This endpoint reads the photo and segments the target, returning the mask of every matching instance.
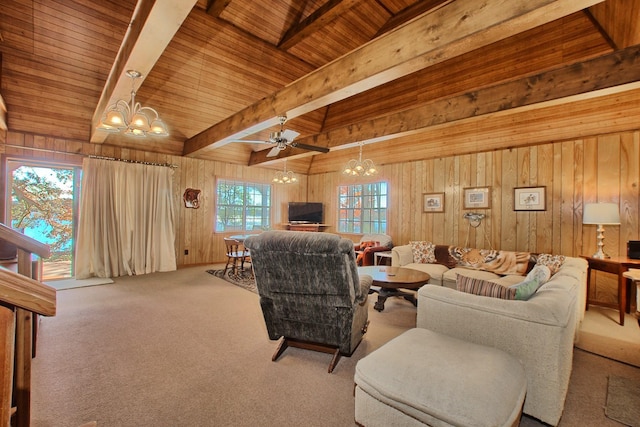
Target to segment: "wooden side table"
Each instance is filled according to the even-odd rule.
[[[632,281],[635,286],[636,284],[636,311],[635,315],[637,319],[639,326],[640,324],[640,269],[631,269],[623,273],[624,277]]]
[[[640,268],[640,259],[633,259],[623,256],[613,257],[601,259],[582,255],[581,257],[587,260],[588,264],[587,279],[587,290],[586,305],[585,309],[588,310],[589,304],[598,305],[615,308],[619,309],[620,321],[620,325],[624,325],[624,314],[630,310],[629,303],[627,299],[627,278],[623,275],[631,268]],[[602,271],[618,275],[618,301],[617,305],[609,303],[605,303],[597,301],[589,301],[591,274],[592,270]]]
[[[388,259],[390,260],[392,256],[392,252],[390,251],[382,251],[380,252],[375,252],[374,255],[374,265],[381,265],[382,258]],[[389,260],[389,264],[390,266],[390,262]]]

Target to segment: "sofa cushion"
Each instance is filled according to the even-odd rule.
[[[443,273],[449,270],[446,266],[439,264],[410,263],[402,266],[404,268],[408,268],[424,272],[430,275],[430,279],[428,283],[430,284],[442,286],[443,285],[442,280]]]
[[[433,243],[426,241],[410,241],[409,243],[411,246],[413,257],[414,263],[435,263],[436,260],[435,255],[435,246]]]
[[[496,283],[461,275],[457,275],[457,281],[456,279],[457,289],[460,291],[477,295],[511,300],[516,299],[516,289],[510,287],[506,287]]]
[[[536,257],[536,265],[542,265],[546,266],[550,269],[551,275],[557,273],[561,266],[562,266],[566,259],[564,255],[539,254]]]

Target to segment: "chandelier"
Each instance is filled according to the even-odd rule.
[[[287,171],[286,166],[286,158],[284,162],[284,167],[283,171],[277,171],[272,181],[277,184],[292,184],[297,182],[298,180],[294,173],[291,171]]]
[[[346,175],[353,176],[371,176],[377,174],[377,170],[372,160],[368,159],[362,160],[362,152],[363,142],[359,142],[359,156],[357,160],[353,159],[349,160],[343,169],[342,173]]]
[[[120,99],[110,106],[108,108],[102,117],[96,129],[98,129],[110,132],[119,132],[124,131],[125,136],[144,137],[148,135],[159,136],[167,136],[168,132],[164,123],[160,118],[156,110],[150,107],[143,107],[140,103],[135,101],[135,80],[143,76],[138,71],[132,70],[128,70],[126,74],[132,81],[131,97],[130,102]]]

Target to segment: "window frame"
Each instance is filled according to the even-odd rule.
[[[389,183],[383,180],[374,182],[351,184],[339,184],[337,190],[337,229],[339,233],[352,234],[387,234],[389,227],[389,217],[388,213],[389,205]],[[344,197],[352,200],[351,205],[347,200],[345,204]],[[347,211],[344,215],[342,213],[343,209]],[[353,202],[358,198],[360,202]],[[357,210],[361,210],[359,215]]]
[[[263,229],[269,228],[272,224],[273,206],[273,187],[271,183],[258,182],[239,179],[227,178],[217,178],[215,188],[215,207],[214,232],[219,233],[242,233],[255,230],[257,227]],[[220,184],[237,187],[242,186],[242,205],[238,204],[222,204],[220,194]],[[233,221],[240,221],[239,224],[227,223],[221,220],[220,211],[221,207],[233,210],[240,210],[242,213],[241,218],[234,218],[233,214],[226,217]],[[250,204],[248,199],[251,195],[260,194],[261,189],[263,192],[261,196],[263,200],[262,204]],[[248,221],[250,209],[254,213],[262,211],[262,215],[258,216],[260,220],[258,225],[253,221]],[[264,190],[268,190],[268,194],[266,198],[267,204],[264,205]],[[222,224],[223,228],[219,228]]]

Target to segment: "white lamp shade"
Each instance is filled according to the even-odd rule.
[[[584,205],[583,220],[583,224],[612,225],[620,224],[619,208],[618,204],[612,203],[588,203]]]
[[[149,123],[148,117],[140,112],[136,112],[131,119],[131,123],[129,123],[129,127],[135,130],[139,130],[144,132],[148,132],[151,129]]]
[[[116,109],[111,109],[113,110],[108,111],[106,115],[106,119],[104,120],[104,124],[110,126],[121,129],[123,129],[126,127],[125,118],[122,112]]]
[[[168,132],[164,123],[159,119],[155,119],[151,124],[149,133],[158,136],[167,136]]]

